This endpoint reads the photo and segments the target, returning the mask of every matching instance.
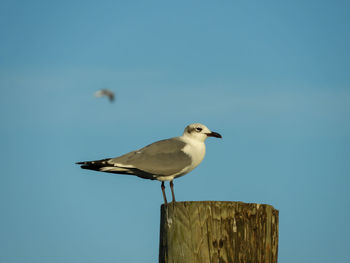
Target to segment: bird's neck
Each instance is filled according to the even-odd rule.
[[[204,149],[205,152],[205,145],[204,141],[201,140],[196,137],[192,136],[184,135],[180,137],[181,139],[182,140],[193,147],[200,149]]]

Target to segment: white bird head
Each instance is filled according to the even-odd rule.
[[[206,137],[211,137],[222,138],[222,137],[219,133],[215,132],[213,132],[208,128],[204,125],[199,123],[194,123],[189,125],[185,128],[183,136],[193,138],[197,140],[205,142],[204,141],[208,138]]]

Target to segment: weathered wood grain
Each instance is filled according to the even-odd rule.
[[[202,201],[204,202],[178,202],[171,204],[161,206],[160,242],[159,259],[159,263],[252,263],[277,263],[278,243],[278,210],[276,210],[270,205],[266,205],[250,203],[235,202]]]

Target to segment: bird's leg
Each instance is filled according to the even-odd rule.
[[[161,187],[163,195],[165,205],[167,205],[167,200],[165,192],[165,188],[164,181],[162,181]]]
[[[176,202],[174,192],[173,185],[174,187],[173,182],[173,180],[170,181],[170,185],[172,196],[172,200],[173,198],[172,202],[175,203]]]

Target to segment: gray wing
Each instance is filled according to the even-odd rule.
[[[117,167],[124,168],[135,168],[137,169],[153,175],[165,176],[169,176],[178,173],[186,167],[190,165],[192,161],[190,156],[180,150],[185,147],[185,143],[177,138],[170,139],[159,141],[149,145],[143,148],[129,153],[119,157],[110,159],[108,163],[112,164]]]

